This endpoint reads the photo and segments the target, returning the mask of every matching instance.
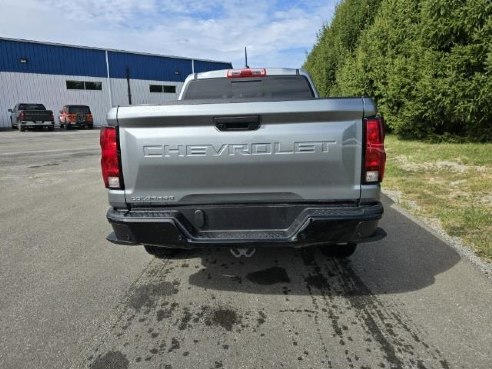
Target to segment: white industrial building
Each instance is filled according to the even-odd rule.
[[[87,105],[91,108],[96,126],[104,123],[106,115],[110,107],[133,104],[157,104],[177,98],[184,80],[189,74],[213,70],[230,68],[232,63],[113,50],[0,38],[0,127],[11,127],[9,108],[13,108],[18,103],[41,103],[54,112],[56,124],[59,110],[65,105]]]

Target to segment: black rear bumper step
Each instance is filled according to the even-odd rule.
[[[137,245],[141,244],[182,248],[188,248],[214,246],[278,246],[282,244],[293,247],[300,247],[318,244],[357,243],[377,241],[385,236],[385,232],[377,228],[378,220],[382,217],[383,209],[381,202],[369,205],[353,206],[288,205],[236,206],[211,205],[199,208],[191,207],[127,210],[110,209],[106,216],[112,225],[114,232],[108,236],[108,240],[114,243],[128,245]]]

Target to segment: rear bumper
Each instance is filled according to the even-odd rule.
[[[72,127],[78,127],[78,128],[82,127],[86,127],[93,126],[93,122],[81,121],[83,122],[69,122],[63,123]]]
[[[244,247],[275,246],[303,247],[319,244],[358,243],[377,241],[385,237],[385,232],[376,226],[383,213],[383,206],[378,202],[368,205],[353,206],[315,205],[255,205],[217,206],[164,208],[154,209],[120,210],[110,209],[107,214],[107,218],[115,231],[108,236],[108,240],[114,243],[126,245],[138,245],[142,244],[178,248],[192,248],[214,246],[223,246],[227,247],[238,246]]]
[[[18,123],[22,126],[29,127],[47,127],[54,126],[54,121],[22,121]]]

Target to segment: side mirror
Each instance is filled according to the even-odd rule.
[[[14,112],[13,111],[13,110],[9,108],[8,111],[10,113]]]

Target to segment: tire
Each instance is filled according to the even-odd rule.
[[[24,132],[26,129],[27,128],[21,125],[23,124],[18,124],[18,128],[20,132]]]
[[[354,254],[356,250],[357,246],[357,244],[353,243],[346,243],[348,244],[334,245],[329,245],[323,246],[321,247],[321,251],[325,256],[342,259],[347,258]]]
[[[54,131],[54,126],[49,126],[48,129],[50,131]]]
[[[89,129],[93,129],[93,125],[88,125],[87,128]]]
[[[68,124],[65,124],[64,126],[65,130],[70,130],[71,128],[72,127]]]
[[[183,250],[170,248],[153,246],[148,245],[144,245],[145,251],[151,255],[156,257],[159,258],[171,258],[179,254],[179,253]]]

